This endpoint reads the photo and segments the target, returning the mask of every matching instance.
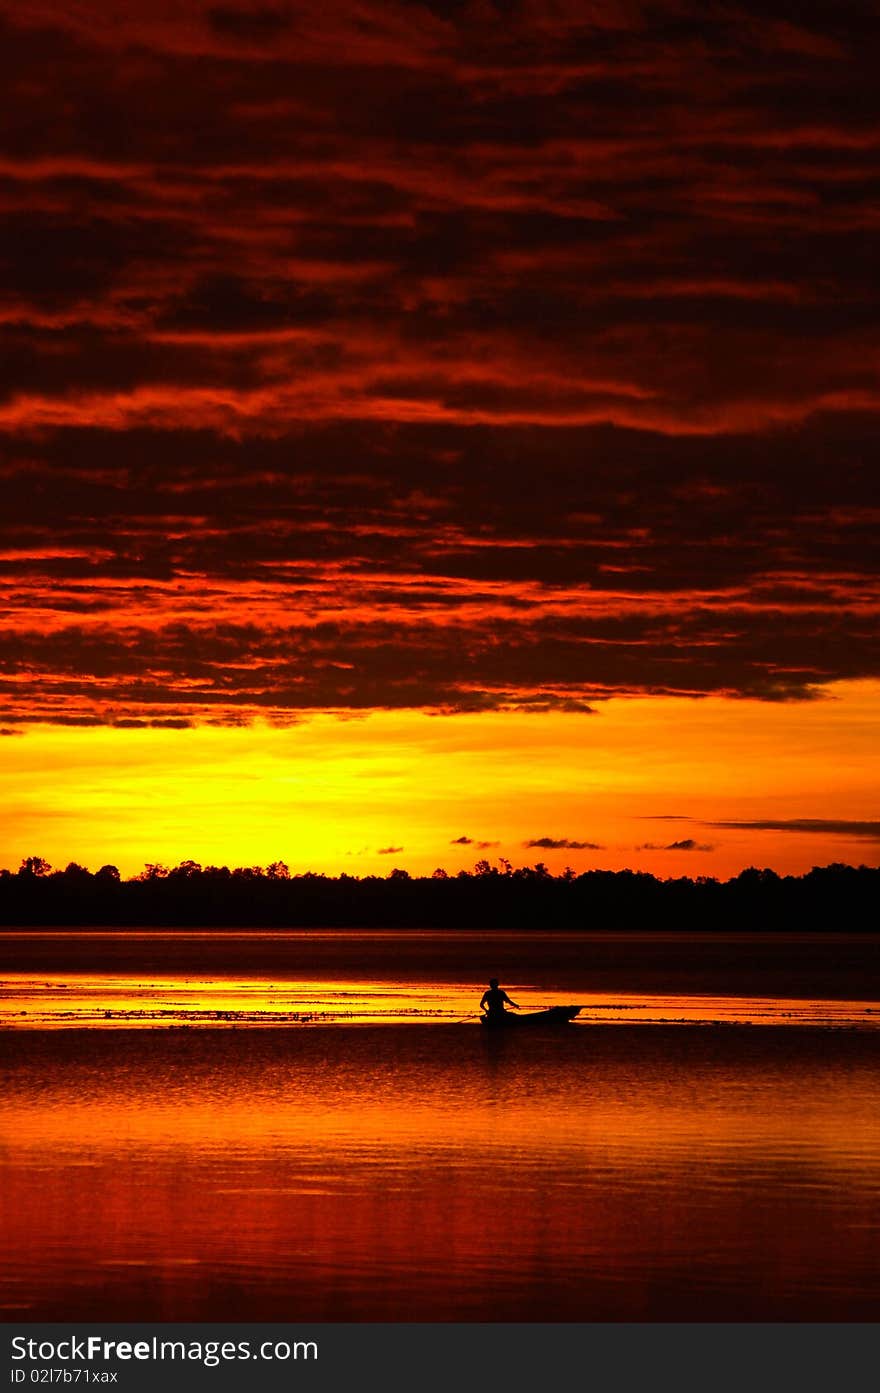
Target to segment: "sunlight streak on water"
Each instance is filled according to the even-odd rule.
[[[71,973],[40,976],[7,973],[0,983],[0,1028],[122,1027],[167,1028],[389,1023],[421,1022],[450,1023],[477,1019],[480,989],[471,983],[284,980],[227,976],[143,976]],[[611,995],[580,992],[577,998],[583,1009],[577,1025],[620,1023],[659,1024],[764,1024],[869,1029],[880,1029],[880,1008],[872,1001],[789,999],[692,994],[663,995],[623,993]],[[512,982],[509,989],[525,1012],[547,1006],[572,1004],[570,996]]]

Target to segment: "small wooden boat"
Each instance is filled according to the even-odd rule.
[[[578,1015],[583,1007],[577,1006],[554,1006],[547,1009],[520,1014],[510,1011],[491,1018],[485,1014],[481,1018],[481,1025],[491,1029],[500,1029],[526,1027],[542,1027],[566,1025]]]

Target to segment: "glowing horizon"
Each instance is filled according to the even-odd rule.
[[[292,871],[383,875],[399,865],[414,874],[470,869],[478,859],[576,869],[633,867],[661,875],[732,875],[751,864],[796,874],[831,861],[877,864],[879,843],[875,797],[880,761],[874,737],[880,712],[880,683],[850,683],[827,699],[793,706],[744,700],[648,698],[604,702],[596,714],[498,712],[436,717],[416,712],[374,712],[356,719],[317,715],[280,730],[263,722],[240,728],[70,730],[50,725],[4,740],[0,784],[6,814],[0,823],[0,864],[14,870],[25,856],[40,854],[55,866],[116,864],[125,876],[138,873],[146,862],[246,865],[285,861]]]

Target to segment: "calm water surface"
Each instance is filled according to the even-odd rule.
[[[68,936],[0,936],[2,1239],[0,1306],[6,1319],[143,1319],[506,1320],[879,1319],[880,1315],[880,1045],[876,938],[727,937],[707,943],[671,936],[530,940],[520,935],[137,936]],[[492,969],[524,1005],[583,1000],[587,1025],[490,1037],[466,1019]]]

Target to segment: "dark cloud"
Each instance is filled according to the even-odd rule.
[[[571,850],[599,850],[604,848],[600,845],[595,843],[564,838],[544,837],[528,840],[523,843],[525,848],[532,849],[558,850],[562,849]]]
[[[137,729],[151,728],[160,729],[188,729],[193,727],[195,722],[183,717],[170,717],[147,720],[131,717],[120,717],[110,722],[116,728]]]
[[[591,712],[591,702],[621,691],[811,700],[839,679],[877,676],[876,593],[878,514],[873,473],[880,399],[874,366],[880,346],[875,246],[880,42],[867,7],[740,6],[722,13],[694,4],[500,7],[336,0],[183,7],[171,0],[116,7],[22,0],[1,24],[0,74],[10,102],[0,155],[0,267],[11,289],[0,312],[6,347],[0,402],[0,581],[4,589],[0,714],[11,726],[29,718],[86,722],[290,720],[308,707]]]
[[[104,704],[109,718],[130,701],[272,708],[402,706],[590,710],[590,701],[617,692],[731,693],[780,700],[806,698],[834,679],[872,675],[879,657],[865,577],[877,534],[868,524],[867,477],[857,464],[870,438],[852,429],[775,443],[775,478],[728,478],[728,445],[648,450],[639,433],[503,433],[353,426],[302,430],[279,441],[219,442],[208,433],[192,436],[181,460],[174,432],[128,431],[123,455],[117,438],[91,429],[18,445],[7,453],[0,565],[9,627],[0,656],[8,694],[51,717],[51,696]],[[580,451],[589,448],[599,461],[587,481],[574,469]],[[825,450],[838,460],[834,478],[817,466]],[[523,487],[499,489],[492,482],[504,471]],[[750,468],[772,468],[762,445]],[[835,504],[845,485],[852,502]],[[27,690],[14,674],[29,671]]]
[[[218,6],[209,8],[206,12],[208,23],[216,33],[233,38],[260,41],[273,38],[291,27],[291,16],[286,10],[270,7],[260,7],[249,9]]]
[[[778,831],[805,834],[814,834],[847,837],[861,840],[880,841],[880,821],[867,821],[836,819],[795,818],[774,820],[748,820],[721,822],[713,822],[705,825],[727,829],[735,829]]]
[[[635,850],[698,852],[710,852],[715,849],[713,845],[698,843],[695,839],[685,838],[665,845],[652,843],[642,843]]]
[[[388,847],[379,848],[376,854],[383,855],[388,855],[400,853],[405,849],[403,846],[386,846]]]

